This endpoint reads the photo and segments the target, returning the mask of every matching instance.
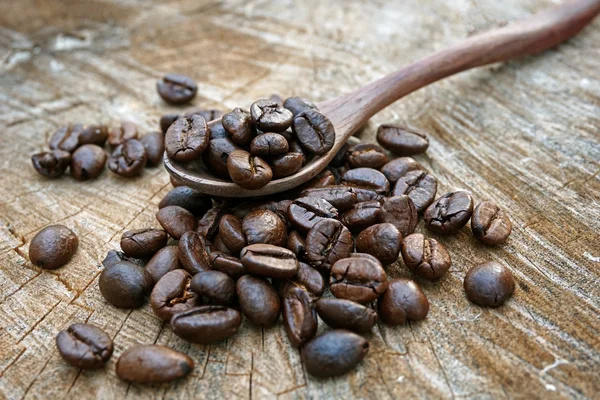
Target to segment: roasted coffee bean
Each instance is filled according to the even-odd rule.
[[[264,132],[283,132],[291,126],[293,118],[293,115],[291,111],[284,108],[277,102],[269,99],[262,99],[253,103],[250,108],[250,113],[253,121],[257,128]]]
[[[229,135],[223,126],[221,120],[214,120],[216,121],[207,122],[208,128],[209,126],[210,136],[210,140],[222,138],[225,138],[230,139]]]
[[[194,231],[186,231],[181,237],[178,244],[178,253],[180,261],[184,269],[192,275],[194,275],[201,272],[210,270],[210,259],[208,250],[206,240],[202,235]]]
[[[305,238],[299,232],[294,230],[289,233],[288,236],[286,247],[294,253],[298,259],[303,259],[306,253],[306,249]]]
[[[346,161],[351,168],[359,168],[364,167],[369,168],[378,169],[385,165],[389,160],[384,150],[381,146],[371,143],[359,143],[349,147],[346,153]]]
[[[77,149],[80,145],[79,138],[84,127],[80,124],[75,124],[73,125],[69,124],[69,125],[61,127],[53,134],[49,142],[49,146],[51,150],[62,150],[71,153]]]
[[[267,210],[255,210],[246,215],[246,216],[243,220],[242,227],[244,234],[249,245],[261,243],[270,244],[277,246],[284,246],[287,240],[287,229],[284,222],[275,212]]]
[[[190,289],[199,295],[207,298],[215,304],[228,306],[234,303],[236,299],[236,288],[235,283],[231,277],[224,273],[219,271],[209,270],[211,271],[201,272],[193,276],[190,287]]]
[[[160,202],[158,206],[159,209],[169,206],[179,206],[189,211],[195,216],[203,216],[212,206],[212,202],[211,198],[202,193],[187,186],[178,186],[167,193]]]
[[[310,101],[301,97],[291,97],[286,99],[283,103],[283,107],[291,111],[294,117],[306,110],[314,110],[319,111],[316,105]]]
[[[395,185],[392,195],[393,196],[407,195],[413,202],[418,213],[420,213],[426,209],[434,200],[437,190],[437,179],[427,172],[417,170],[408,172],[406,174],[399,178]]]
[[[229,250],[234,254],[239,254],[242,249],[247,245],[246,238],[243,231],[242,222],[238,217],[230,214],[226,214],[221,219],[219,225],[219,235],[222,241]]]
[[[144,145],[139,140],[131,139],[117,146],[113,151],[108,161],[108,168],[115,174],[126,177],[132,177],[140,175],[146,165],[148,159]]]
[[[119,145],[128,140],[135,139],[139,138],[138,126],[134,123],[129,121],[123,121],[120,126],[114,127],[108,132],[108,142],[112,149]]]
[[[243,146],[249,145],[256,133],[254,127],[252,119],[249,113],[240,108],[236,108],[231,112],[224,115],[222,119],[222,125],[229,135],[232,142],[238,145]]]
[[[181,104],[190,102],[195,96],[197,92],[197,84],[190,78],[183,75],[170,73],[172,74],[166,74],[164,77],[157,81],[157,91],[161,98],[165,101],[172,104]]]
[[[378,223],[381,204],[377,201],[367,201],[365,202],[356,203],[353,208],[345,212],[340,219],[343,224],[350,229],[352,233],[356,234],[373,225]]]
[[[314,337],[317,331],[318,323],[316,312],[312,304],[312,300],[308,292],[298,287],[293,287],[286,292],[282,299],[283,323],[289,340],[292,347],[298,347],[305,343]]]
[[[144,228],[125,232],[124,232],[121,238],[120,245],[122,250],[127,256],[135,258],[149,258],[162,248],[165,247],[168,239],[167,233],[165,231],[151,228]]]
[[[128,309],[141,307],[144,303],[145,297],[155,283],[149,273],[143,268],[135,264],[123,261],[106,268],[100,273],[99,284],[100,292],[107,301],[116,307]]]
[[[374,191],[378,194],[386,195],[390,189],[390,184],[385,175],[376,169],[368,168],[354,168],[356,169],[351,169],[344,173],[341,179],[341,184],[367,189]]]
[[[382,204],[379,216],[380,222],[387,223],[391,223],[396,226],[402,235],[403,238],[414,232],[418,221],[417,211],[411,199],[405,195],[401,196],[396,196],[385,199]]]
[[[408,235],[404,240],[402,246],[402,257],[407,267],[417,275],[430,281],[434,281],[442,277],[449,269],[451,265],[451,259],[450,255],[444,246],[435,239],[427,238],[423,235],[419,233]]]
[[[390,280],[387,291],[379,298],[377,305],[379,317],[383,322],[389,325],[399,325],[403,324],[408,320],[414,321],[424,319],[428,313],[429,309],[429,303],[420,286],[412,280],[400,278]]]
[[[464,289],[468,300],[480,306],[495,307],[501,306],[505,301],[509,299],[513,293],[515,288],[515,284],[513,276],[509,269],[493,260],[476,266],[470,269],[467,273],[464,279]]]
[[[471,195],[465,191],[458,191],[449,193],[439,198],[426,209],[424,213],[424,219],[426,224],[429,229],[437,233],[446,234],[455,234],[466,224],[471,216],[473,209],[473,201]]]
[[[157,282],[152,291],[150,298],[150,304],[155,315],[165,321],[170,321],[173,316],[181,312],[184,312],[201,304],[201,298],[194,292],[190,288],[192,276],[183,269],[178,269],[167,273]]]
[[[178,240],[185,232],[193,230],[196,228],[196,220],[192,214],[184,208],[177,206],[169,206],[162,208],[156,213],[156,217],[158,221],[163,228],[169,235]]]
[[[210,138],[210,133],[206,121],[201,116],[195,115],[188,117],[181,117],[170,126],[165,136],[165,146],[167,154],[171,159],[180,162],[189,162],[198,158],[208,147]]]
[[[79,136],[79,145],[88,144],[95,144],[101,147],[105,146],[108,136],[108,127],[105,125],[87,125],[81,132]]]
[[[272,279],[272,282],[280,296],[284,296],[292,287],[298,287],[308,292],[312,299],[315,300],[321,297],[325,289],[325,283],[322,276],[318,271],[307,264],[300,262],[297,275],[293,278],[284,280]]]
[[[213,109],[193,109],[189,111],[188,111],[183,115],[187,117],[193,115],[198,115],[204,118],[207,122],[207,123],[221,118],[223,116],[223,112],[221,110]]]
[[[162,163],[165,150],[165,139],[164,134],[160,132],[154,131],[155,132],[150,132],[144,135],[140,140],[144,147],[146,151],[147,157],[147,166],[158,166]]]
[[[37,172],[49,178],[55,178],[61,176],[71,163],[71,153],[61,150],[50,150],[52,151],[39,153],[32,155],[32,163]]]
[[[366,339],[352,332],[345,330],[331,330],[315,338],[309,342],[302,348],[301,353],[302,362],[309,374],[319,377],[331,377],[345,374],[355,368],[365,357],[369,349],[369,344]]]
[[[316,188],[320,188],[328,186],[335,185],[335,178],[332,172],[328,170],[324,170],[315,177],[302,186],[303,189]]]
[[[323,155],[327,153],[333,146],[336,139],[334,126],[326,116],[315,110],[304,110],[303,112],[294,117],[292,127],[293,131],[304,149],[312,154]]]
[[[211,138],[207,149],[203,154],[203,162],[207,169],[213,174],[218,177],[229,180],[230,178],[227,165],[228,156],[235,150],[242,150],[240,147],[233,143],[229,137],[218,137],[216,138]]]
[[[385,148],[399,155],[404,156],[419,154],[425,152],[428,147],[429,142],[426,134],[403,127],[392,125],[381,125],[378,129],[376,138],[379,144]]]
[[[81,146],[72,154],[70,170],[73,177],[77,180],[83,181],[97,178],[103,172],[107,157],[105,152],[100,146],[90,144]]]
[[[341,211],[347,210],[353,207],[354,204],[357,203],[357,198],[356,191],[352,188],[345,186],[328,186],[328,187],[308,189],[302,192],[301,197],[317,197],[327,201],[337,209]]]
[[[159,123],[160,129],[161,127],[161,132],[165,135],[168,130],[168,129],[180,116],[177,114],[166,114],[162,116],[161,117]]]
[[[307,233],[316,223],[324,219],[330,218],[337,219],[338,215],[338,210],[325,200],[315,197],[302,197],[293,201],[288,208],[287,215],[293,226],[303,233]]]
[[[242,321],[241,313],[237,310],[218,305],[207,305],[194,308],[174,315],[170,323],[174,333],[185,340],[192,343],[205,344],[224,340],[232,336],[238,329]]]
[[[388,286],[387,276],[380,262],[375,262],[369,258],[361,257],[350,257],[339,260],[331,267],[330,284],[330,290],[335,297],[346,299],[362,303],[367,303],[376,299],[385,292]]]
[[[299,265],[297,259],[293,252],[285,248],[268,244],[253,244],[244,248],[240,255],[242,263],[246,271],[252,274],[272,278],[291,278],[297,275]]]
[[[62,225],[50,225],[38,232],[32,239],[29,246],[29,258],[32,263],[37,266],[46,269],[56,269],[66,264],[73,256],[77,250],[79,242],[77,235],[70,229]]]
[[[223,205],[219,204],[213,207],[206,212],[202,218],[198,222],[197,232],[205,236],[206,238],[211,239],[214,237],[218,230],[221,218],[226,213],[226,209]]]
[[[252,190],[261,188],[271,181],[273,173],[270,167],[265,161],[258,157],[254,157],[248,152],[244,150],[234,150],[229,156],[227,160],[227,167],[231,180],[238,185],[243,188]]]
[[[157,252],[148,262],[145,269],[147,273],[149,273],[155,283],[159,281],[166,273],[181,268],[177,246],[166,246]]]
[[[225,273],[233,279],[236,280],[247,273],[244,268],[241,262],[238,258],[232,257],[218,251],[213,251],[210,253],[210,257],[212,268],[215,270]]]
[[[120,357],[116,365],[116,373],[119,378],[127,382],[144,383],[166,383],[186,376],[194,370],[194,362],[190,357],[185,354],[164,346],[158,345],[137,345],[126,350]]]
[[[358,187],[353,187],[354,192],[356,193],[357,199],[357,203],[365,202],[370,201],[376,201],[382,203],[385,199],[385,195],[379,194],[376,191],[369,189]]]
[[[354,331],[358,333],[369,333],[378,320],[377,312],[363,305],[350,300],[333,298],[326,299],[321,299],[316,302],[316,309],[320,317],[327,325],[335,329],[346,329]]]
[[[287,153],[289,149],[289,145],[285,137],[277,133],[265,133],[255,137],[250,144],[250,152],[253,156],[264,157],[270,157],[280,155]]]
[[[277,293],[271,284],[267,281],[263,279],[249,275],[244,275],[238,279],[236,286],[236,290],[242,312],[253,324],[263,327],[273,326],[279,317],[281,308],[280,299]]]
[[[478,204],[473,213],[471,220],[471,230],[476,238],[483,243],[490,245],[496,245],[505,242],[512,230],[512,224],[506,212],[490,201],[485,201]]]
[[[288,152],[288,153],[278,156],[272,158],[271,162],[273,173],[273,179],[278,179],[286,177],[293,175],[299,171],[302,167],[304,162],[304,154],[295,152]]]
[[[342,223],[337,220],[331,219],[323,219],[313,226],[309,231],[306,237],[307,260],[314,266],[322,270],[329,270],[331,265],[339,260],[348,257],[353,248],[353,241],[351,233]]]
[[[423,168],[420,164],[410,157],[402,157],[393,160],[385,164],[380,170],[386,177],[391,183],[395,183],[399,178],[403,176],[408,172],[418,170],[422,170]]]
[[[113,343],[109,336],[101,329],[91,324],[78,323],[69,326],[67,329],[59,332],[56,338],[56,344],[59,352],[63,359],[73,366],[82,369],[97,369],[103,367],[113,353]]]
[[[143,260],[128,257],[122,252],[114,250],[107,251],[107,256],[103,259],[102,264],[104,268],[108,268],[108,267],[123,261],[139,265],[143,267],[145,265]]]
[[[386,265],[394,263],[397,260],[400,253],[402,242],[402,237],[398,229],[392,223],[382,223],[380,224],[372,225],[361,232],[356,239],[356,249],[358,252],[370,254],[380,260],[382,264]]]

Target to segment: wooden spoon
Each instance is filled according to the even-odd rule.
[[[336,141],[332,149],[323,156],[315,158],[294,175],[272,181],[262,188],[255,190],[244,189],[231,182],[226,181],[213,176],[206,170],[176,163],[168,159],[165,154],[164,162],[167,169],[173,177],[189,186],[209,195],[224,197],[250,197],[267,195],[292,189],[308,181],[324,169],[351,135],[375,114],[390,104],[414,91],[443,78],[479,66],[509,60],[517,57],[539,53],[560,43],[574,36],[600,12],[600,0],[574,0],[557,6],[501,28],[471,37],[457,44],[433,54],[369,84],[349,94],[318,104],[320,111],[328,117],[334,125],[336,133]]]

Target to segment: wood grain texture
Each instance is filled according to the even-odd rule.
[[[104,301],[96,284],[105,252],[117,247],[123,230],[158,225],[154,217],[158,202],[171,187],[164,169],[147,169],[141,177],[126,181],[106,171],[98,181],[79,183],[68,177],[50,182],[36,173],[30,164],[30,154],[42,150],[54,128],[69,121],[116,123],[122,119],[134,120],[146,130],[156,129],[160,114],[179,109],[165,105],[155,92],[155,80],[165,72],[177,71],[195,77],[200,87],[194,106],[229,109],[275,93],[305,96],[318,102],[351,90],[471,34],[526,16],[554,3],[550,0],[470,1],[412,0],[400,2],[366,1],[150,1],[1,1],[0,25],[0,398],[251,398],[597,398],[600,391],[600,105],[600,21],[595,22],[567,44],[539,56],[466,73],[420,90],[376,115],[361,134],[363,140],[373,140],[376,127],[382,122],[407,124],[430,132],[431,144],[427,154],[416,158],[440,179],[440,194],[458,188],[470,190],[476,200],[494,200],[511,211],[514,229],[508,243],[495,249],[477,243],[467,226],[457,236],[437,238],[449,248],[454,263],[450,272],[440,283],[421,282],[432,306],[426,321],[393,328],[381,324],[368,336],[372,350],[358,369],[344,377],[326,380],[312,378],[304,372],[298,353],[289,346],[282,324],[262,331],[244,322],[238,334],[224,343],[202,346],[186,344],[153,315],[149,305],[134,311],[115,309]],[[131,344],[157,342],[188,352],[198,365],[191,376],[173,385],[153,386],[129,385],[116,379],[114,368],[118,356]],[[115,338],[115,353],[104,371],[81,372],[63,363],[54,346],[55,334],[73,322],[96,323]],[[492,259],[510,267],[518,283],[514,297],[504,307],[489,311],[466,301],[461,280],[471,266]],[[70,264],[56,271],[42,271],[27,260],[28,243],[38,230],[51,223],[62,223],[78,232],[81,247]],[[405,266],[397,265],[389,270],[391,276],[408,276]]]

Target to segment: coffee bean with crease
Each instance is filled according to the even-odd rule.
[[[364,202],[356,203],[352,208],[341,215],[340,220],[352,233],[357,234],[370,226],[378,223],[381,204],[379,201],[373,200]]]
[[[63,359],[73,366],[82,369],[98,369],[104,366],[111,356],[113,352],[113,343],[109,336],[100,328],[90,324],[78,323],[70,325],[66,330],[60,331],[56,338],[56,344],[59,352]]]
[[[162,133],[165,134],[168,130],[168,128],[181,116],[177,114],[166,114],[162,116],[161,117],[159,121],[159,125]]]
[[[273,174],[273,179],[278,179],[293,175],[299,171],[303,167],[304,154],[295,152],[289,152],[282,155],[276,156],[270,160],[272,168]]]
[[[253,121],[257,128],[264,132],[283,132],[291,126],[293,118],[293,115],[291,111],[286,109],[276,101],[268,99],[260,99],[253,103],[250,108],[250,113]]]
[[[113,151],[108,161],[108,168],[115,174],[126,177],[133,177],[141,174],[147,162],[148,158],[144,145],[139,141],[135,139],[131,139],[124,142],[116,147]]]
[[[293,201],[289,206],[287,213],[289,219],[294,227],[305,234],[318,222],[324,219],[330,218],[337,219],[338,215],[338,210],[325,200],[315,197],[302,197]]]
[[[471,195],[465,191],[459,191],[446,194],[439,198],[426,209],[424,213],[424,219],[427,227],[434,232],[444,234],[455,234],[467,223],[473,211],[473,201]]]
[[[263,327],[268,327],[274,325],[279,317],[281,309],[280,297],[270,283],[264,279],[248,275],[244,275],[238,279],[236,286],[236,290],[242,312],[253,324]]]
[[[79,138],[84,128],[82,124],[68,124],[70,125],[63,126],[57,129],[50,139],[49,146],[51,150],[60,150],[65,151],[71,153],[77,149],[80,145]]]
[[[32,163],[37,172],[49,178],[56,178],[62,175],[71,163],[71,153],[61,150],[50,150],[52,151],[37,153],[32,156]]]
[[[197,226],[197,232],[205,236],[206,238],[211,239],[215,236],[218,231],[220,223],[221,218],[226,214],[226,210],[225,206],[221,204],[217,204],[206,212],[202,218],[198,221]]]
[[[504,210],[500,209],[498,205],[488,201],[485,201],[478,204],[473,213],[471,220],[471,230],[476,238],[483,243],[490,245],[496,245],[505,242],[512,230],[512,224],[508,215]]]
[[[100,275],[99,282],[99,288],[102,295],[108,302],[116,307],[129,309],[141,307],[144,303],[146,295],[155,283],[149,273],[140,266],[126,261],[122,261],[105,268]]]
[[[239,278],[247,273],[241,262],[238,258],[230,256],[218,251],[212,251],[210,254],[211,265],[214,270],[222,272],[226,274],[235,280],[239,279]]]
[[[136,124],[130,121],[123,121],[120,126],[114,127],[109,130],[108,135],[108,141],[111,148],[114,148],[126,141],[139,138],[139,133],[138,128]]]
[[[248,152],[244,150],[236,150],[230,153],[227,159],[227,167],[231,180],[239,186],[245,189],[253,190],[261,188],[271,181],[273,176],[273,172],[267,162],[260,158],[253,156]]]
[[[255,127],[249,112],[246,111],[240,108],[236,108],[231,112],[222,116],[222,126],[227,132],[233,143],[242,146],[248,145],[256,135]]]
[[[192,275],[194,275],[200,272],[207,271],[211,269],[209,250],[207,249],[206,240],[202,235],[194,231],[187,231],[180,237],[178,245],[178,253],[180,262],[185,270]]]
[[[150,132],[141,137],[140,141],[143,145],[146,151],[147,157],[147,166],[158,166],[162,163],[165,150],[165,145],[164,134],[160,132],[154,131],[155,132]]]
[[[327,201],[337,209],[340,211],[351,209],[354,204],[358,202],[356,192],[353,188],[340,185],[334,185],[321,188],[313,188],[304,190],[301,194],[302,197],[315,197],[323,199]]]
[[[187,186],[178,186],[168,192],[159,203],[158,208],[161,209],[168,206],[179,206],[189,211],[195,216],[203,216],[212,206],[212,201],[210,197],[202,193]]]
[[[306,263],[300,262],[297,275],[289,279],[272,279],[273,285],[281,296],[285,296],[288,290],[295,287],[299,287],[308,292],[312,299],[315,300],[319,298],[323,295],[325,288],[325,282],[320,272]]]
[[[392,223],[381,223],[369,227],[360,233],[356,239],[356,250],[361,253],[365,253],[370,254],[377,258],[384,265],[393,264],[397,260],[400,253],[402,242],[402,237],[398,229]]]
[[[284,246],[287,240],[287,228],[283,221],[275,212],[267,210],[255,210],[246,215],[243,220],[242,227],[244,234],[249,245],[258,243],[271,244],[277,246]]]
[[[210,136],[210,132],[206,121],[201,116],[195,115],[188,117],[182,117],[175,121],[169,128],[165,136],[165,146],[168,157],[175,161],[185,163],[195,160],[206,150],[209,144]]]
[[[346,155],[346,160],[351,168],[360,168],[364,167],[369,168],[378,169],[385,165],[389,160],[383,148],[377,144],[369,143],[358,143],[348,148]]]
[[[277,133],[263,133],[263,134],[256,136],[252,141],[250,145],[250,153],[255,156],[262,157],[271,157],[281,155],[287,153],[289,149],[289,145],[285,137]]]
[[[196,220],[192,214],[184,208],[177,206],[169,206],[162,208],[155,214],[158,221],[163,228],[169,235],[178,240],[185,232],[193,230],[196,228]]]
[[[219,236],[226,247],[234,254],[239,254],[242,249],[247,245],[246,239],[242,227],[242,220],[235,216],[230,214],[226,214],[221,219],[219,225]]]
[[[119,358],[116,365],[116,373],[119,378],[127,382],[144,383],[142,384],[155,383],[164,383],[185,377],[193,371],[194,367],[194,361],[187,355],[162,345],[137,345],[126,350]]]
[[[170,322],[173,332],[178,336],[191,343],[204,344],[216,342],[224,340],[232,336],[238,329],[242,321],[241,313],[234,309],[219,305],[206,305],[193,308],[189,310],[174,315]]]
[[[328,186],[336,185],[335,178],[332,172],[328,170],[324,170],[315,177],[302,186],[303,189],[316,188],[320,188]]]
[[[181,268],[181,265],[179,259],[178,246],[166,246],[158,251],[147,263],[145,269],[147,273],[149,273],[155,283],[159,281],[166,273]]]
[[[353,187],[355,193],[357,197],[357,203],[369,201],[377,201],[381,203],[385,200],[385,195],[380,194],[373,190],[360,187]]]
[[[333,147],[336,137],[334,126],[326,116],[315,110],[306,110],[294,117],[293,121],[292,128],[300,143],[305,150],[313,154],[320,155],[324,155]]]
[[[426,134],[407,128],[394,125],[384,125],[379,126],[376,136],[378,143],[387,149],[401,156],[408,156],[418,154],[425,152],[429,145],[429,142]]]
[[[369,333],[378,320],[377,313],[372,309],[356,302],[350,300],[334,298],[323,298],[316,301],[316,310],[318,314],[325,323],[332,328],[337,329],[346,329],[354,331],[358,333]]]
[[[308,373],[315,376],[324,378],[342,375],[354,369],[364,358],[368,352],[369,348],[369,344],[367,340],[361,336],[346,330],[332,330],[324,333],[305,344],[301,350],[301,356],[302,362]]]
[[[418,213],[421,213],[434,201],[437,190],[437,179],[432,175],[424,171],[418,170],[408,172],[403,176],[399,178],[394,187],[392,194],[394,196],[407,195],[413,202]]]
[[[419,170],[423,170],[423,167],[416,161],[410,157],[401,157],[390,161],[383,166],[380,170],[386,177],[391,183],[395,183],[399,178],[403,176],[407,173],[411,171]]]
[[[317,315],[312,303],[312,299],[308,292],[299,287],[291,287],[282,298],[283,323],[289,340],[292,347],[299,347],[314,337],[316,333],[318,325]]]
[[[310,101],[304,98],[300,97],[291,97],[286,99],[283,103],[283,107],[291,111],[294,117],[306,110],[314,110],[319,111],[316,105]]]
[[[306,252],[306,247],[305,240],[304,236],[297,231],[293,230],[288,235],[287,243],[286,248],[292,251],[296,256],[299,260],[304,259]]]
[[[449,269],[451,265],[451,259],[450,255],[444,246],[436,240],[431,238],[427,238],[423,235],[419,233],[408,235],[404,240],[402,246],[402,256],[405,264],[415,274],[430,281],[434,281],[440,279]]]
[[[74,151],[72,155],[70,169],[71,174],[76,180],[83,181],[97,178],[103,172],[107,157],[105,151],[99,146],[91,144],[81,146]]]
[[[166,274],[157,282],[152,291],[150,298],[150,302],[152,309],[156,316],[168,322],[175,315],[195,307],[201,304],[201,298],[190,289],[192,275],[181,269],[177,269]]]
[[[495,307],[501,306],[507,300],[512,296],[515,288],[514,278],[510,270],[501,264],[491,261],[476,266],[470,269],[465,276],[463,285],[467,297],[469,301],[480,306]]]
[[[354,245],[351,233],[340,221],[333,219],[323,219],[313,226],[309,231],[306,237],[306,241],[307,259],[311,265],[321,270],[329,270],[334,263],[339,260],[348,257],[353,249]]]
[[[190,102],[195,96],[197,92],[197,85],[191,78],[184,75],[171,73],[166,75],[156,82],[157,92],[163,100],[171,104],[182,104]]]
[[[396,226],[402,235],[403,238],[414,232],[418,221],[418,216],[416,208],[410,198],[404,194],[400,196],[393,196],[384,200],[379,215],[379,221],[383,223],[391,223]]]
[[[226,274],[222,272],[213,270],[202,272],[200,272],[193,276],[190,286],[191,290],[200,296],[207,298],[214,304],[228,306],[234,304],[236,300],[236,288],[234,280]]]
[[[293,252],[285,248],[268,244],[253,244],[246,247],[241,251],[240,256],[243,265],[246,271],[255,275],[271,278],[291,278],[297,275],[299,266],[298,261]]]
[[[429,302],[421,288],[417,283],[411,280],[402,278],[396,278],[389,282],[388,289],[379,299],[377,305],[379,317],[383,322],[389,325],[399,325],[403,324],[408,320],[413,321],[422,320],[427,316],[429,309]]]
[[[163,230],[148,228],[143,228],[141,229],[133,230],[124,232],[121,238],[120,244],[121,248],[126,255],[130,257],[143,259],[144,258],[149,258],[162,248],[165,247],[168,239],[167,233]]]
[[[390,184],[385,175],[376,169],[370,168],[362,168],[351,169],[344,173],[341,179],[341,184],[351,186],[372,190],[379,194],[386,195],[390,190]]]
[[[371,259],[363,257],[351,257],[338,260],[331,268],[330,283],[330,290],[335,297],[346,299],[362,303],[367,303],[376,299],[385,292],[388,286],[387,276],[380,262],[376,262]]]

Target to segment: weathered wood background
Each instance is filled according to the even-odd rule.
[[[510,211],[515,228],[509,242],[498,248],[485,247],[474,240],[467,226],[458,236],[440,239],[449,247],[454,262],[450,273],[438,284],[422,283],[432,306],[426,321],[392,328],[379,324],[369,337],[372,351],[356,371],[337,379],[319,380],[305,374],[297,351],[290,348],[282,325],[262,331],[244,323],[238,334],[225,343],[203,346],[190,345],[177,338],[147,307],[132,311],[115,309],[102,299],[96,282],[107,250],[117,247],[123,230],[157,225],[154,214],[161,197],[171,188],[164,168],[148,169],[139,179],[125,180],[106,171],[99,180],[79,184],[69,177],[47,181],[32,169],[30,155],[43,149],[56,126],[69,122],[117,124],[120,119],[133,120],[146,130],[156,129],[160,114],[176,110],[160,101],[154,85],[163,72],[180,71],[197,79],[200,91],[193,106],[229,109],[275,93],[304,96],[319,101],[341,94],[473,33],[527,15],[555,3],[550,0],[530,0],[290,1],[46,0],[0,0],[0,398],[233,398],[545,398],[598,398],[600,394],[600,19],[571,42],[543,55],[464,74],[419,91],[375,116],[361,136],[372,141],[377,124],[394,121],[428,130],[432,144],[426,154],[417,158],[440,179],[440,193],[459,188],[470,190],[477,200],[492,199]],[[129,385],[115,378],[116,358],[133,343],[166,343],[191,355],[198,364],[190,377],[171,385],[151,387]],[[70,324],[83,321],[99,325],[115,338],[116,353],[103,371],[82,372],[63,363],[54,346],[55,334]],[[501,309],[481,309],[465,300],[461,281],[469,267],[487,260],[496,260],[511,268],[518,283],[514,297]],[[28,262],[28,242],[38,230],[51,223],[62,223],[78,233],[81,247],[71,263],[57,271],[43,271]],[[391,276],[408,275],[401,265],[391,270]]]

